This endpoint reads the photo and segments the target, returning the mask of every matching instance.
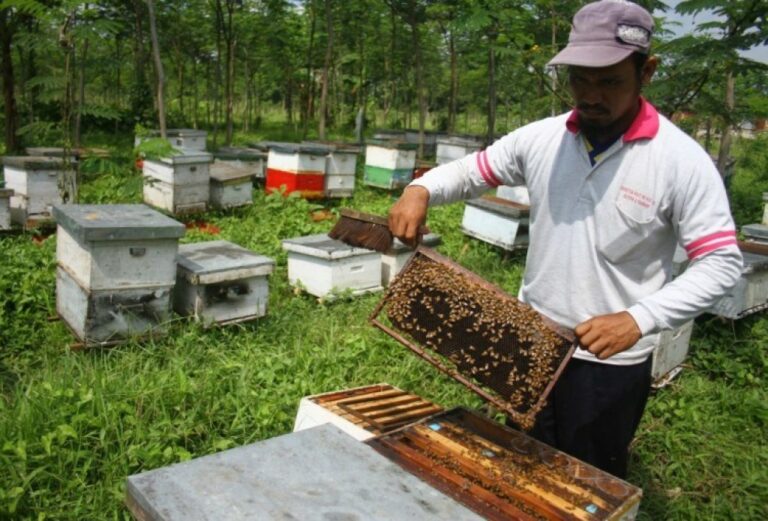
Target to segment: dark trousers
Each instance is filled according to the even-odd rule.
[[[618,366],[571,359],[549,397],[548,403],[537,417],[536,423],[530,434],[541,441],[620,478],[626,478],[628,458],[628,448],[641,419],[650,391],[652,361],[650,357],[646,362],[629,366]]]

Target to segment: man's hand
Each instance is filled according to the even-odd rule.
[[[429,198],[429,193],[426,188],[419,186],[411,186],[406,188],[400,198],[392,207],[389,213],[389,228],[393,235],[405,243],[411,246],[416,246],[419,238],[419,227],[424,224],[426,220]]]
[[[633,346],[642,336],[640,329],[631,315],[627,311],[594,317],[576,326],[575,331],[580,343],[581,348],[587,350],[601,360],[606,359]]]

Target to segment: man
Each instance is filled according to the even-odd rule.
[[[660,330],[678,327],[706,310],[740,278],[742,261],[723,184],[710,158],[698,144],[661,115],[640,94],[642,85],[649,82],[657,66],[656,58],[649,56],[653,19],[642,7],[626,1],[606,0],[585,5],[574,17],[568,45],[549,64],[567,66],[576,109],[567,114],[535,122],[512,132],[483,151],[434,169],[408,187],[389,213],[392,233],[406,241],[415,241],[418,226],[425,221],[428,206],[474,197],[498,185],[527,185],[531,198],[530,243],[520,297],[541,313],[574,330],[581,345],[555,387],[532,432],[535,437],[622,478],[626,476],[628,448],[641,417],[650,389],[651,356]],[[682,275],[671,282],[672,257],[677,244],[684,246],[691,263]]]

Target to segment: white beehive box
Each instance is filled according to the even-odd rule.
[[[35,156],[28,156],[10,157],[3,157],[4,173],[6,188],[15,191],[10,201],[12,220],[18,224],[25,225],[31,216],[50,216],[53,205],[60,204],[62,200],[58,186],[58,179],[64,175],[65,164],[61,159]]]
[[[323,174],[325,170],[328,148],[315,145],[306,145],[287,143],[274,143],[269,147],[267,168],[279,170],[287,172],[298,173]]]
[[[721,299],[712,307],[712,313],[729,319],[738,319],[764,309],[768,306],[768,255],[761,255],[742,250],[744,262],[741,277],[735,286]]]
[[[360,153],[360,148],[356,146],[345,143],[325,142],[307,142],[307,144],[316,145],[327,146],[328,150],[326,158],[325,175],[325,196],[329,198],[336,198],[351,197],[354,193],[357,162],[357,158]]]
[[[361,441],[395,429],[441,411],[441,407],[416,395],[401,390],[389,384],[383,383],[308,396],[301,399],[295,420],[293,433],[329,423],[334,425],[352,437]]]
[[[465,234],[497,246],[509,251],[527,247],[529,240],[528,231],[529,217],[529,209],[526,205],[522,205],[502,198],[487,196],[466,201],[461,227]]]
[[[768,244],[768,225],[760,224],[749,224],[741,227],[741,231],[746,240],[764,244]]]
[[[177,283],[174,292],[174,308],[180,315],[191,316],[207,325],[237,323],[255,319],[266,315],[269,294],[268,277],[273,271],[275,262],[271,259],[226,241],[211,241],[207,242],[181,245],[178,254]]]
[[[425,130],[423,134],[423,149],[424,155],[432,157],[435,156],[437,140],[445,138],[446,134],[442,134],[432,131]],[[418,146],[420,139],[420,133],[418,129],[406,129],[405,134],[405,141]]]
[[[188,185],[208,183],[209,179],[210,165],[213,160],[213,156],[205,152],[195,152],[185,151],[185,154],[157,159],[145,159],[143,163],[143,175],[169,184]]]
[[[7,230],[11,228],[11,219],[10,200],[14,193],[13,189],[0,188],[0,230]],[[0,186],[2,186],[1,182]]]
[[[395,276],[399,273],[414,253],[414,250],[395,237],[391,250],[381,254],[382,266],[382,286],[387,287]],[[439,234],[429,233],[422,237],[421,245],[433,248],[441,244],[441,238]]]
[[[28,147],[24,149],[28,156],[46,157],[53,158],[57,158],[61,159],[68,155],[70,162],[77,162],[80,158],[82,154],[82,149],[69,149],[68,151],[61,147]]]
[[[57,223],[57,312],[79,338],[88,345],[114,341],[120,338],[160,331],[164,322],[169,318],[171,307],[171,293],[176,277],[176,256],[179,238],[185,230],[182,224],[143,205],[63,205],[54,207],[54,217]]]
[[[299,287],[318,297],[331,296],[338,292],[349,291],[355,295],[382,290],[381,281],[381,253],[372,250],[354,247],[330,238],[325,234],[307,236],[284,240],[281,247],[288,252],[288,275],[291,285]]]
[[[213,208],[222,209],[244,206],[252,204],[253,200],[252,192],[253,182],[252,170],[246,167],[233,165],[224,163],[215,162],[211,167],[210,176],[210,203]]]
[[[497,188],[496,193],[497,197],[508,200],[525,205],[530,205],[530,195],[526,186],[510,186],[502,185]]]
[[[166,138],[173,147],[193,151],[204,151],[206,147],[207,132],[203,130],[191,129],[166,129]],[[134,140],[134,146],[138,146],[143,142],[149,139],[155,139],[160,137],[160,131],[156,129],[148,132],[146,136],[136,136]]]
[[[416,164],[417,147],[413,144],[403,142],[370,140],[366,145],[364,176],[364,183],[371,186],[392,190],[404,187],[411,182]]]
[[[215,163],[222,163],[244,168],[248,169],[253,177],[254,181],[263,181],[265,178],[265,167],[268,155],[267,152],[253,148],[231,147],[223,147],[214,153]]]
[[[690,321],[682,326],[674,330],[663,331],[660,335],[659,344],[654,351],[652,357],[652,377],[653,385],[656,389],[662,387],[669,383],[680,371],[689,351],[689,346],[693,328],[694,321]]]
[[[189,185],[172,184],[157,180],[151,177],[144,177],[143,194],[143,199],[145,203],[157,208],[165,210],[176,215],[180,215],[203,212],[207,209],[207,205],[210,198],[210,181]]]
[[[480,139],[468,137],[453,136],[437,139],[436,146],[436,162],[438,165],[447,163],[464,157],[483,148],[483,143]]]

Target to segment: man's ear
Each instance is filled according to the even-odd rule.
[[[650,82],[655,72],[658,65],[658,58],[655,56],[650,56],[646,61],[642,68],[641,75],[641,82],[643,86],[648,85]]]

